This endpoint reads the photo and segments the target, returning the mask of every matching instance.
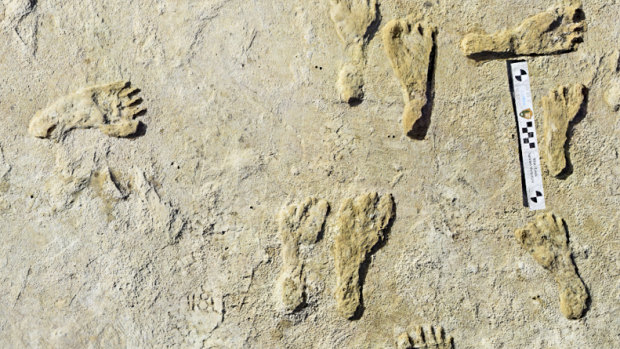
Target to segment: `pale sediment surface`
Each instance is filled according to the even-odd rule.
[[[567,53],[527,56],[538,135],[543,129],[541,98],[557,86],[582,84],[589,90],[582,120],[568,129],[567,146],[572,172],[558,179],[542,168],[547,207],[566,221],[569,251],[590,297],[581,319],[568,320],[559,309],[557,282],[523,249],[513,235],[537,215],[522,206],[518,140],[504,60],[475,61],[465,56],[460,47],[464,35],[474,32],[498,33],[554,6],[555,1],[424,1],[378,0],[377,25],[370,26],[364,51],[362,100],[353,105],[342,102],[336,85],[341,67],[350,60],[330,16],[329,0],[88,1],[0,0],[0,234],[0,348],[170,347],[213,348],[344,348],[395,347],[402,332],[413,338],[416,326],[441,327],[458,348],[620,348],[618,316],[620,169],[620,124],[613,93],[617,72],[620,3],[600,0],[584,2],[584,40]],[[380,248],[371,255],[361,271],[362,316],[351,321],[338,314],[333,252],[339,209],[346,200],[371,192],[392,195],[396,214]],[[134,119],[142,124],[135,135],[76,126],[57,140],[33,137],[28,131],[31,117],[66,95],[119,81],[130,81],[139,91],[146,112]],[[423,139],[413,140],[402,133],[403,100],[400,80],[394,73],[379,33],[388,21],[413,14],[436,29],[434,63],[428,91],[429,125]],[[299,247],[306,293],[303,306],[294,311],[282,311],[282,298],[277,291],[283,263],[278,222],[279,211],[308,197],[324,199],[332,208],[316,241]]]

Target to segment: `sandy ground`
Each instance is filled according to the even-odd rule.
[[[337,83],[341,67],[351,59],[330,15],[329,0],[213,0],[65,1],[1,0],[0,5],[0,225],[0,348],[393,348],[398,335],[419,325],[441,326],[457,348],[620,348],[620,240],[618,236],[620,197],[620,115],[604,102],[604,95],[618,79],[619,2],[595,0],[583,4],[586,26],[582,43],[568,53],[528,56],[536,129],[543,136],[542,97],[560,85],[582,84],[588,89],[585,107],[568,129],[569,173],[562,178],[553,177],[542,163],[547,210],[566,220],[568,249],[590,297],[583,317],[571,321],[561,314],[557,282],[515,238],[515,231],[533,220],[536,213],[523,206],[517,130],[504,58],[480,62],[464,56],[459,43],[467,33],[517,27],[525,18],[546,11],[555,1],[380,0],[373,26],[363,34],[363,98],[353,105],[341,102]],[[36,112],[81,89],[124,80],[139,88],[145,110],[136,117],[142,124],[133,137],[112,137],[96,126],[69,130],[60,140],[34,137],[27,130]],[[429,126],[421,140],[405,136],[402,125],[404,103],[401,85],[386,54],[380,32],[388,21],[412,14],[436,28],[434,60],[428,84]],[[338,312],[338,277],[333,254],[347,200],[373,192],[393,196],[394,216],[386,230],[367,229],[383,237],[360,263],[360,305],[353,320]],[[279,218],[284,207],[303,202],[308,196],[327,201],[329,208],[315,240],[298,248],[304,283],[303,304],[292,311],[283,308],[281,284],[285,258]],[[83,107],[73,99],[60,109]],[[369,215],[365,225],[377,223]]]

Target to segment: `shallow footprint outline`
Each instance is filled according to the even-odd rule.
[[[135,134],[141,122],[133,119],[147,110],[139,104],[143,103],[141,97],[136,96],[140,90],[131,86],[130,81],[118,81],[109,84],[99,85],[83,88],[73,93],[61,97],[47,107],[35,113],[29,124],[28,132],[33,136],[40,138],[50,138],[58,141],[63,139],[68,132],[75,129],[97,128],[106,135],[114,137],[127,137]]]
[[[198,291],[187,295],[183,301],[184,314],[187,325],[190,332],[194,332],[195,335],[202,336],[209,334],[219,326],[224,320],[225,309],[223,299],[221,295],[216,295],[208,291],[202,286]]]
[[[551,273],[558,285],[561,312],[567,319],[577,319],[583,316],[587,306],[588,294],[585,285],[578,274],[568,246],[568,236],[563,219],[552,213],[544,213],[536,216],[525,228],[519,229],[515,232],[515,237],[522,247],[530,253],[536,262]]]
[[[606,87],[606,88],[603,94],[603,99],[605,102],[614,113],[620,111],[620,50],[615,50],[611,56],[611,63],[609,67],[612,72],[612,76]]]
[[[430,101],[428,99],[428,83],[432,76],[433,53],[436,28],[425,22],[416,22],[411,15],[406,18],[392,20],[386,24],[382,31],[382,36],[385,50],[395,74],[400,82],[405,104],[402,117],[402,124],[405,134],[412,138],[423,138],[427,125],[422,125],[424,109]]]
[[[278,282],[279,292],[283,309],[287,312],[293,312],[303,307],[307,300],[306,281],[304,271],[305,261],[301,253],[300,248],[310,249],[320,238],[330,206],[326,200],[308,197],[303,202],[286,207],[279,213],[279,233],[282,245],[281,253],[283,261],[281,273]]]
[[[330,0],[330,17],[335,26],[339,37],[345,45],[345,51],[348,61],[341,67],[336,85],[340,96],[341,101],[351,104],[361,101],[364,95],[363,90],[364,83],[363,72],[366,62],[366,47],[370,38],[369,35],[369,30],[378,19],[377,0]]]
[[[466,56],[475,60],[482,60],[502,58],[510,58],[525,55],[544,55],[555,54],[573,51],[583,39],[583,33],[587,28],[581,2],[573,0],[565,0],[542,12],[527,18],[516,27],[509,28],[490,34],[483,32],[476,32],[465,35],[461,42],[461,49]]]

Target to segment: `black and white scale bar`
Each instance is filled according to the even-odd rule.
[[[532,210],[540,210],[545,209],[545,199],[544,195],[540,160],[534,117],[530,86],[530,77],[526,61],[508,61],[508,71],[519,136],[519,146],[521,158],[522,172],[524,188],[525,204]]]

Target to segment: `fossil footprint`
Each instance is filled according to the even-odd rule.
[[[470,58],[478,60],[513,57],[523,55],[543,55],[561,53],[574,50],[581,41],[586,28],[584,12],[579,1],[571,0],[565,0],[543,12],[525,19],[520,25],[491,34],[483,33],[471,33],[466,35],[461,42],[461,48],[464,54]]]
[[[194,331],[198,335],[202,335],[210,333],[220,325],[224,319],[225,312],[223,299],[220,295],[216,295],[208,292],[203,288],[199,288],[198,292],[187,295],[184,301],[186,319],[190,328],[190,331]]]
[[[585,285],[578,275],[569,250],[567,232],[564,226],[564,220],[551,213],[538,214],[534,221],[529,223],[525,228],[516,230],[515,235],[520,244],[529,252],[536,261],[552,274],[558,285],[560,293],[560,310],[567,319],[576,319],[581,317],[585,310],[588,297]]]
[[[607,90],[604,93],[604,100],[611,109],[616,112],[620,110],[620,78],[616,77],[616,78],[612,79]]]
[[[279,284],[283,307],[287,312],[292,312],[305,305],[306,297],[304,266],[301,249],[311,248],[317,241],[323,228],[329,208],[327,201],[314,198],[307,198],[298,205],[291,205],[280,212],[279,221],[279,233],[282,244],[282,252],[283,264]]]
[[[331,0],[330,16],[336,27],[338,35],[345,45],[345,50],[348,60],[341,69],[339,75],[337,85],[341,100],[348,103],[352,103],[359,101],[363,98],[363,87],[364,83],[363,70],[366,63],[365,51],[367,43],[370,38],[369,28],[377,21],[377,5],[376,0]]]
[[[453,340],[451,336],[446,337],[442,327],[434,327],[432,326],[424,331],[421,326],[416,326],[416,334],[412,339],[407,332],[403,332],[397,337],[397,349],[412,349],[416,348],[433,349],[453,349]]]
[[[353,318],[361,304],[361,292],[360,271],[362,265],[366,260],[374,247],[384,238],[395,212],[393,199],[391,195],[384,195],[380,199],[378,193],[368,193],[355,198],[345,200],[339,209],[336,227],[337,231],[333,248],[337,281],[335,296],[337,301],[338,312],[345,318]]]
[[[0,32],[12,32],[18,40],[30,54],[35,55],[37,43],[37,35],[38,27],[36,15],[33,15],[37,2],[34,0],[0,0]]]
[[[129,81],[120,81],[114,83],[83,88],[71,94],[62,97],[46,108],[37,112],[30,122],[28,131],[32,136],[60,140],[71,130],[76,129],[97,128],[107,135],[115,137],[127,137],[137,132],[139,121],[133,119],[145,109],[138,105],[142,102],[142,98],[135,96],[140,90],[130,87]]]
[[[606,103],[612,110],[616,112],[620,111],[620,50],[615,50],[611,56],[611,63],[609,67],[613,74],[603,95],[603,98]]]
[[[410,16],[404,19],[397,19],[389,21],[382,31],[383,40],[386,53],[389,58],[394,71],[401,84],[405,104],[402,119],[403,128],[405,133],[412,138],[419,138],[424,135],[426,125],[421,125],[423,115],[422,111],[429,101],[427,99],[427,91],[428,81],[433,77],[428,73],[432,71],[432,57],[434,45],[435,28],[423,22],[416,22]]]
[[[558,176],[563,172],[566,167],[567,163],[565,155],[565,144],[567,140],[567,133],[569,124],[578,114],[584,102],[586,89],[584,85],[580,84],[575,84],[570,86],[560,86],[550,91],[549,96],[542,96],[542,102],[544,114],[544,120],[543,124],[544,134],[544,139],[543,148],[546,154],[547,167],[553,176]]]

